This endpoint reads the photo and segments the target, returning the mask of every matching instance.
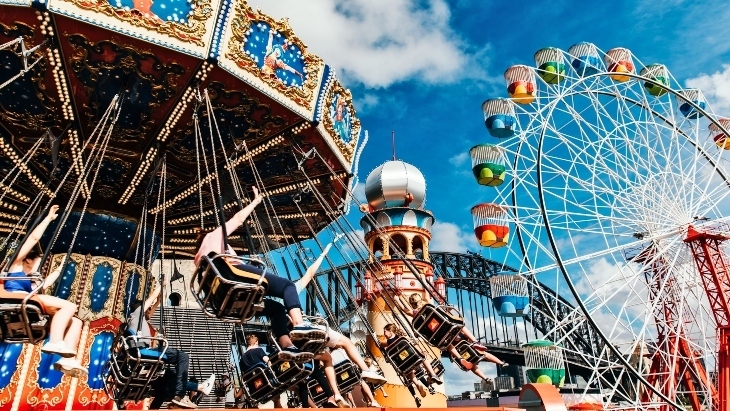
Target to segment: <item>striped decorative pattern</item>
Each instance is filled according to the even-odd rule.
[[[166,307],[164,309],[166,335],[170,346],[186,352],[190,355],[190,377],[195,377],[201,382],[209,377],[211,373],[215,373],[218,381],[221,373],[225,371],[230,360],[233,325],[208,317],[198,308]],[[217,402],[214,394],[204,397],[199,404],[199,408],[223,408],[224,402]],[[158,329],[161,309],[157,309],[150,323]]]

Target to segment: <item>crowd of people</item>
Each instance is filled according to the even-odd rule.
[[[268,271],[265,277],[268,283],[262,315],[268,318],[275,341],[266,345],[274,352],[266,352],[260,345],[257,335],[246,335],[247,348],[238,365],[241,374],[255,366],[270,366],[273,354],[284,360],[312,364],[311,377],[317,381],[328,397],[322,406],[346,408],[355,406],[351,391],[343,395],[338,386],[334,366],[348,359],[361,373],[360,389],[365,406],[380,407],[373,394],[377,386],[384,397],[388,396],[384,385],[387,381],[373,359],[362,355],[357,346],[343,334],[331,328],[305,322],[299,297],[312,279],[330,249],[330,243],[296,283]],[[215,374],[200,383],[190,375],[190,355],[166,344],[164,357],[169,373],[155,389],[151,409],[159,408],[166,401],[179,408],[197,408],[195,399],[203,395],[210,395],[217,384],[217,392],[225,402],[226,407],[235,407],[242,402],[243,392],[228,374],[221,375],[217,383]],[[41,349],[44,353],[59,354],[62,358],[53,366],[60,371],[77,378],[89,372],[75,359],[83,322],[75,316],[78,307],[70,301],[38,292],[32,298],[51,318],[48,338]],[[0,297],[15,296],[34,292],[31,276],[38,274],[41,257],[36,248],[45,230],[58,214],[58,206],[52,206],[47,215],[32,231],[8,266],[4,287],[0,287]],[[241,227],[263,198],[254,186],[252,202],[225,223],[225,232],[222,227],[198,235],[195,265],[200,265],[203,256],[223,254],[236,255],[231,247],[224,249],[224,232],[229,235]],[[157,286],[144,301],[138,300],[131,304],[126,328],[141,341],[139,348],[161,349],[154,336],[159,333],[147,322],[160,302],[161,287]],[[429,362],[425,359],[422,363],[425,373],[419,378],[413,369],[401,376],[420,407],[417,390],[421,397],[435,392],[434,386],[443,383]],[[289,388],[304,408],[317,406],[309,394],[307,379]],[[472,333],[464,326],[459,337],[466,340],[487,360],[503,366],[507,364],[485,351],[486,347],[478,344]],[[382,331],[381,347],[386,348],[400,338],[407,338],[402,329],[394,324],[387,324]],[[402,313],[414,317],[426,302],[418,292],[408,298],[408,306],[396,300]],[[313,353],[300,350],[295,343],[299,340],[322,340],[326,349]],[[477,366],[463,360],[451,344],[447,349],[461,365],[483,379],[488,379]],[[63,265],[63,261],[45,278],[44,285],[54,285]],[[281,407],[280,402],[275,400],[275,407]]]

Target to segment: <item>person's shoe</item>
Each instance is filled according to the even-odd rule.
[[[175,396],[171,402],[176,405],[182,408],[193,409],[197,408],[197,405],[191,401],[190,400],[187,395],[183,397],[177,396]]]
[[[436,384],[439,385],[443,384],[443,381],[437,376],[431,376],[430,378],[429,376],[430,383]]]
[[[461,366],[466,370],[469,371],[474,368],[473,367],[474,365],[466,360],[462,358],[460,361]]]
[[[416,397],[415,400],[417,408],[420,408],[421,406],[421,399]]]
[[[378,402],[374,400],[373,402],[369,404],[369,407],[382,408],[383,408]]]
[[[427,396],[427,391],[426,387],[422,384],[418,383],[420,384],[417,384],[417,388],[422,398]]]
[[[385,398],[388,398],[389,396],[385,390],[381,389],[382,396]]]
[[[478,343],[473,343],[472,346],[475,350],[483,354],[487,352],[487,347]]]
[[[436,393],[435,389],[431,386],[428,386],[428,392],[432,395],[434,395]]]
[[[204,388],[200,391],[205,395],[210,395],[214,386],[215,380],[215,374],[211,374],[211,376],[201,384]]]
[[[500,366],[503,368],[505,368],[509,366],[510,365],[506,362],[502,362],[504,363]]]
[[[343,395],[337,395],[336,397],[335,395],[335,400],[339,408],[351,408],[351,405],[341,396]]]
[[[62,358],[54,364],[54,369],[63,373],[67,374],[73,378],[79,378],[83,376],[88,374],[88,370],[81,365],[75,358]]]
[[[363,370],[361,374],[361,378],[367,381],[375,384],[386,383],[387,379],[381,375],[375,372],[368,370]]]
[[[293,340],[325,340],[327,336],[326,332],[319,328],[313,326],[307,323],[296,325],[290,333],[290,338]]]
[[[57,342],[48,342],[42,346],[41,351],[45,353],[62,355],[62,357],[69,358],[76,356],[76,350],[73,350],[66,346],[65,342],[62,340]]]
[[[276,354],[284,361],[293,361],[299,363],[304,363],[313,359],[315,354],[308,352],[304,352],[300,350],[296,347],[288,347],[283,349]]]

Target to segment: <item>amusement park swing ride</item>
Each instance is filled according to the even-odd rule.
[[[714,114],[699,89],[682,89],[663,64],[644,64],[626,48],[603,51],[589,43],[537,51],[534,65],[515,65],[504,72],[509,97],[486,100],[482,107],[486,128],[498,142],[471,148],[472,172],[489,200],[470,209],[479,245],[493,249],[501,261],[429,251],[434,216],[425,207],[425,178],[415,166],[394,159],[373,170],[364,182],[367,204],[351,207],[359,157],[365,145],[349,92],[341,86],[331,67],[309,52],[285,21],[276,21],[243,3],[223,0],[162,1],[140,6],[135,3],[79,0],[22,1],[0,0],[0,151],[0,226],[3,267],[10,264],[52,204],[61,204],[61,214],[40,240],[44,275],[56,268],[62,272],[55,284],[43,284],[42,274],[32,273],[33,291],[23,296],[0,294],[0,409],[143,409],[148,398],[168,395],[160,386],[173,372],[165,363],[165,347],[182,348],[180,336],[187,330],[195,343],[198,313],[203,328],[218,327],[234,339],[233,352],[243,353],[240,337],[255,333],[266,346],[279,348],[268,364],[233,371],[247,407],[274,400],[302,380],[317,406],[328,400],[323,387],[311,377],[314,357],[329,341],[315,338],[296,344],[311,357],[301,362],[286,359],[259,313],[267,291],[267,275],[291,276],[289,262],[301,277],[314,257],[301,243],[308,240],[324,251],[328,236],[338,257],[322,255],[330,269],[321,270],[306,288],[305,315],[325,331],[348,332],[359,355],[332,355],[337,385],[344,395],[362,385],[365,371],[354,357],[371,356],[382,371],[390,396],[376,395],[377,402],[389,407],[446,406],[445,390],[435,382],[444,374],[444,356],[467,372],[496,353],[511,357],[488,361],[524,365],[530,388],[522,391],[527,405],[532,391],[555,391],[577,374],[587,382],[559,400],[573,409],[656,410],[724,410],[730,408],[728,226],[730,203],[727,170],[720,166],[730,146],[729,121]],[[52,295],[76,304],[83,326],[76,355],[85,372],[63,373],[57,355],[41,352],[49,315],[34,299],[46,285]],[[155,337],[162,349],[141,348],[139,330],[126,324],[131,303],[172,286],[165,273],[180,277],[196,308],[186,313],[190,326],[166,327],[178,311],[161,303],[157,319],[168,332]],[[237,232],[223,233],[223,254],[206,256],[197,268],[181,274],[177,260],[195,256],[197,234],[217,227],[252,201],[251,185],[262,189],[262,204]],[[514,328],[520,348],[490,342],[498,319]],[[361,209],[364,238],[356,238],[345,214]],[[210,335],[204,342],[213,350],[222,339],[227,363],[231,340]],[[474,295],[491,299],[481,309],[495,324],[480,321]],[[224,374],[215,358],[204,371]],[[385,341],[384,329],[390,326],[402,331]],[[472,306],[462,304],[465,291]]]

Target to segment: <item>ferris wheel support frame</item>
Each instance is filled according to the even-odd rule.
[[[653,385],[631,365],[618,348],[614,345],[595,321],[580,295],[568,273],[567,267],[559,256],[557,243],[551,231],[546,209],[544,206],[546,202],[543,187],[543,179],[542,174],[538,172],[537,188],[541,205],[541,212],[549,242],[557,258],[557,264],[571,292],[575,298],[577,304],[590,324],[611,351],[630,374],[669,405],[680,411],[685,411],[684,407],[663,393],[660,389]],[[633,79],[651,83],[663,88],[676,97],[681,97],[678,92],[652,79],[632,73],[621,73]],[[730,134],[717,120],[706,115],[706,111],[690,100],[686,100],[694,109],[703,114],[723,132],[730,136]],[[601,72],[583,77],[570,87],[573,88],[591,78],[605,76],[610,77],[611,73],[605,72]],[[702,148],[696,147],[729,185],[728,179]],[[538,154],[543,152],[543,144],[547,125],[543,125],[537,149]],[[639,102],[628,99],[634,103],[651,111],[655,114],[659,114]],[[541,170],[542,156],[537,155],[537,170]],[[730,365],[726,363],[728,375],[726,381],[730,381]],[[724,344],[730,352],[730,340],[726,340]],[[730,330],[727,330],[728,339],[730,339]],[[603,94],[614,96],[614,94],[604,92]],[[730,363],[730,355],[725,360]],[[550,109],[550,114],[554,108],[554,104]],[[522,248],[521,236],[518,236]],[[730,394],[730,385],[726,391]],[[513,189],[513,199],[515,198]]]
[[[730,319],[730,274],[727,261],[721,247],[723,242],[730,239],[730,234],[715,232],[708,230],[699,231],[690,225],[685,241],[690,247],[706,292],[710,304],[710,308],[716,321],[717,333],[719,339],[717,368],[718,380],[717,389],[718,393],[717,410],[727,410],[730,405]]]

